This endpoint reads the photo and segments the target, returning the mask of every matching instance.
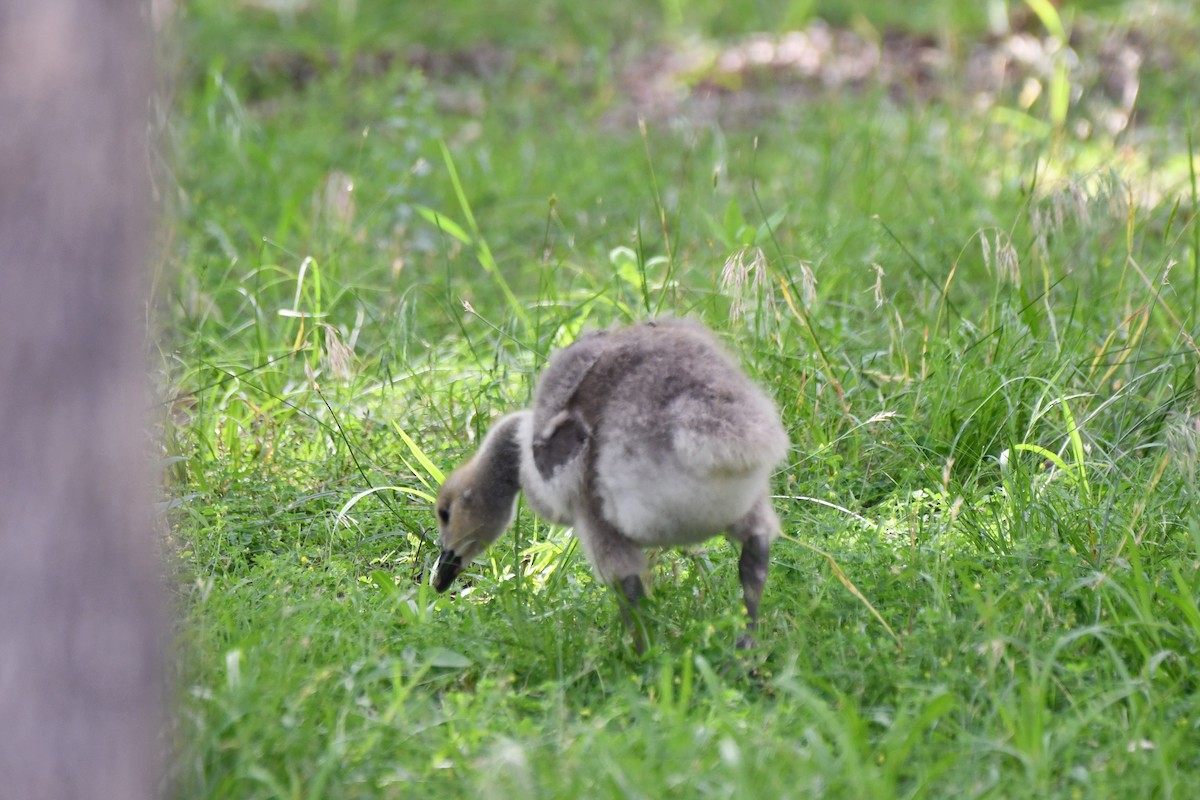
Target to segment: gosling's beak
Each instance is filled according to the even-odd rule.
[[[442,549],[436,565],[433,583],[436,590],[440,593],[444,592],[450,587],[457,576],[463,570],[462,558],[451,549]]]

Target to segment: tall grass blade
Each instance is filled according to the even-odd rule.
[[[512,292],[497,263],[486,240],[483,236],[472,210],[449,149],[444,140],[440,140],[439,145],[456,197],[470,233],[470,239],[475,243],[477,259],[486,272],[493,278],[500,289],[510,309],[528,332],[531,326],[524,307]]]

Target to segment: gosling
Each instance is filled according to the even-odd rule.
[[[645,548],[696,544],[722,532],[740,544],[739,573],[747,615],[747,629],[736,647],[752,648],[762,592],[768,573],[770,543],[780,534],[780,524],[770,501],[769,480],[773,467],[785,458],[790,445],[775,405],[740,370],[703,325],[686,320],[662,319],[619,329],[591,332],[552,356],[537,385],[532,409],[512,413],[497,421],[475,454],[445,479],[436,502],[441,548],[433,581],[438,592],[446,591],[466,565],[502,534],[514,517],[517,492],[523,490],[529,505],[540,517],[573,528],[598,578],[616,588],[621,611],[638,654],[646,648],[646,632],[636,611],[645,593]]]

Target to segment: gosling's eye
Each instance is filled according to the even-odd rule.
[[[448,524],[450,517],[449,507],[442,507],[437,510],[437,514],[442,524]]]

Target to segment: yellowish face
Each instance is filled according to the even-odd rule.
[[[434,585],[439,592],[447,591],[459,573],[503,533],[511,521],[515,506],[515,496],[497,495],[487,483],[487,477],[479,475],[473,458],[449,475],[439,491],[436,504],[441,550],[435,570]]]

